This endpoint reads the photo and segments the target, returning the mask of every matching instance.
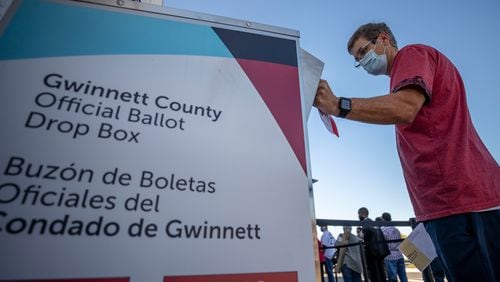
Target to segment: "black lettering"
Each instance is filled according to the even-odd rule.
[[[5,204],[10,203],[16,200],[20,193],[20,189],[16,184],[12,183],[5,183],[1,185],[0,186],[0,202],[1,204]],[[9,192],[10,189],[10,194]]]
[[[182,236],[182,228],[173,226],[174,227],[170,227],[175,224],[178,225],[183,223],[179,220],[171,220],[166,226],[166,235],[172,238],[181,238]]]
[[[53,88],[57,88],[58,90],[61,86],[61,79],[64,77],[61,75],[56,73],[52,73],[45,76],[44,80],[44,84],[48,87]]]

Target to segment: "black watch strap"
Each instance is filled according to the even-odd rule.
[[[351,110],[351,99],[342,97],[340,97],[338,103],[339,113],[338,117],[345,118],[347,115]]]

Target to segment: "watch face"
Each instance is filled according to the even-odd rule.
[[[347,99],[341,99],[340,102],[340,106],[343,110],[344,109],[350,110],[351,108],[351,101]]]

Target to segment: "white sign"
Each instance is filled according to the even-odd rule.
[[[252,33],[199,23],[89,4],[64,1],[20,1],[0,36],[0,130],[2,134],[0,149],[0,279],[77,281],[178,281],[264,281],[314,281],[313,221],[310,214],[304,122],[297,57],[297,37]]]

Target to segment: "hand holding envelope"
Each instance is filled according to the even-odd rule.
[[[318,87],[316,91],[316,94],[313,105],[319,109],[323,114],[328,115],[332,115],[336,116],[339,114],[338,103],[338,98],[334,94],[326,80],[321,79],[319,82]]]
[[[339,115],[338,105],[338,99],[333,93],[326,80],[320,79],[313,105],[318,108],[319,113],[322,121],[329,132],[339,137],[339,133],[335,121],[331,115]]]

